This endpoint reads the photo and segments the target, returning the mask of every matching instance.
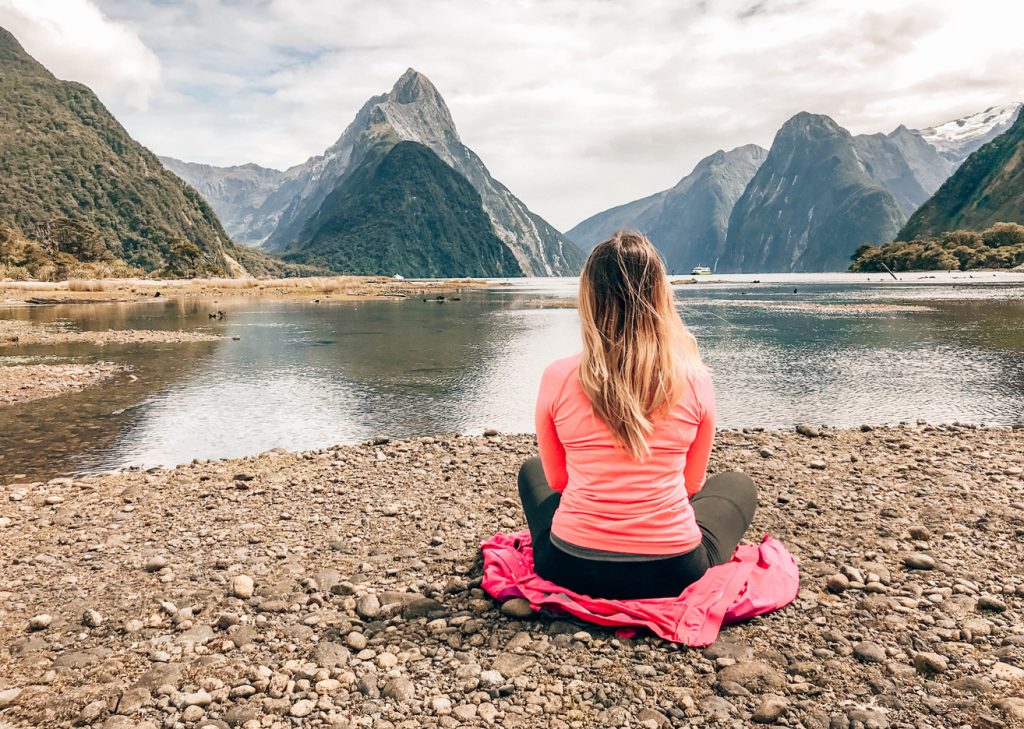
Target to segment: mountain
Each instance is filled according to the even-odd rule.
[[[648,197],[605,211],[583,221],[568,232],[567,237],[585,250],[589,250],[616,231],[625,228],[638,230],[648,236],[664,257],[669,271],[687,271],[694,266],[703,263],[710,265],[722,254],[725,244],[729,217],[734,205],[766,157],[768,151],[756,145],[746,145],[727,152],[720,150],[700,161],[690,173],[671,188]]]
[[[857,139],[827,116],[801,112],[785,123],[777,134],[765,160],[733,208],[729,223],[726,245],[718,270],[724,272],[783,272],[845,270],[854,251],[861,244],[889,241],[906,218],[895,196],[870,174],[884,155],[885,145]],[[869,150],[868,160],[861,158]]]
[[[283,171],[252,164],[224,167],[185,162],[171,157],[161,156],[160,160],[166,168],[193,186],[214,209],[228,234],[234,241],[248,245],[258,245],[272,232],[277,220],[262,214],[262,207],[268,198],[280,185],[284,177]]]
[[[893,196],[905,218],[912,214],[924,201],[928,199],[953,170],[953,165],[919,135],[901,126],[889,134],[856,135],[852,138],[857,157],[867,176],[879,184]]]
[[[299,237],[306,242],[294,253],[287,254],[288,260],[325,267],[335,271],[386,275],[398,272],[417,277],[494,276],[520,276],[522,271],[508,247],[497,236],[473,186],[426,146],[404,140],[394,145],[380,145],[365,155],[363,159],[326,198],[315,215],[306,222]]]
[[[247,272],[260,273],[282,265],[259,253],[242,250],[230,241],[214,213],[195,190],[167,171],[150,151],[135,141],[85,85],[59,80],[27,54],[12,34],[0,27],[0,193],[0,222],[19,228],[27,237],[69,254],[101,259],[114,257],[146,271],[180,275],[238,275]]]
[[[1023,104],[1018,103],[992,107],[980,112],[917,131],[920,136],[956,166],[962,163],[970,154],[1009,129],[1019,115]]]
[[[287,252],[292,257],[309,242],[307,222],[319,214],[321,206],[352,171],[358,169],[368,151],[384,141],[391,145],[410,140],[428,148],[470,183],[476,191],[493,229],[527,275],[576,275],[582,265],[583,255],[569,240],[533,212],[492,176],[478,156],[462,143],[445,102],[431,82],[412,68],[403,73],[390,92],[369,98],[336,142],[323,153],[283,172],[277,187],[270,192],[253,190],[252,196],[232,197],[237,185],[228,194],[210,192],[207,198],[216,209],[224,211],[225,218],[240,222],[234,230],[238,240],[261,243],[267,251]],[[219,190],[217,177],[225,175],[216,168],[204,171],[186,166],[180,174],[202,190]]]
[[[913,214],[899,233],[898,240],[908,240],[960,229],[981,230],[999,222],[1024,222],[1024,114],[1019,114],[1010,129],[973,152],[959,168],[920,209]]]

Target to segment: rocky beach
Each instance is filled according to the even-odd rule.
[[[35,482],[14,478],[0,490],[0,725],[19,727],[416,727],[420,726],[631,727],[776,725],[794,727],[1011,727],[1024,721],[1024,430],[953,426],[909,425],[841,430],[804,427],[788,432],[721,431],[711,470],[743,469],[760,485],[760,506],[748,538],[770,533],[785,542],[801,564],[802,588],[796,602],[776,613],[725,629],[712,647],[692,650],[641,634],[626,640],[599,628],[533,612],[516,600],[501,607],[480,589],[479,542],[494,533],[524,527],[514,483],[519,464],[536,451],[533,436],[435,437],[370,443],[302,453],[271,451],[257,457]]]

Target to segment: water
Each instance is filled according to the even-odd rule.
[[[517,432],[533,430],[533,402],[542,370],[549,361],[579,350],[574,279],[544,279],[461,293],[461,300],[441,304],[422,300],[303,303],[251,299],[189,300],[0,310],[0,316],[68,322],[83,329],[134,328],[196,329],[240,337],[240,341],[153,345],[65,345],[0,349],[0,363],[108,360],[130,364],[137,381],[123,377],[72,395],[0,409],[0,474],[36,477],[138,465],[170,465],[198,458],[237,457],[273,448],[310,449],[374,437],[480,431],[488,426]],[[1024,419],[1024,274],[905,276],[898,282],[875,275],[720,276],[675,288],[677,299],[716,377],[720,427],[789,427],[798,422],[843,426],[918,420],[1010,424]],[[223,321],[210,320],[207,313],[219,308],[228,314]]]

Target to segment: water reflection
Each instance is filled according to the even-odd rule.
[[[0,365],[7,356],[83,361],[104,359],[132,365],[137,382],[124,377],[76,394],[0,410],[0,473],[43,476],[61,472],[239,456],[277,447],[302,450],[373,437],[477,431],[489,426],[508,431],[532,431],[533,401],[541,373],[549,361],[579,350],[577,311],[555,305],[576,293],[574,280],[547,280],[464,294],[459,302],[385,301],[321,303],[190,299],[141,304],[53,307],[13,310],[4,314],[44,321],[66,320],[83,329],[132,328],[203,329],[241,338],[191,344],[92,346],[82,344],[0,350]],[[874,284],[825,283],[807,278],[774,282],[733,281],[715,285],[677,287],[677,298],[715,373],[722,427],[787,427],[798,421],[844,425],[914,420],[1012,423],[1024,410],[1024,279],[955,289],[949,282]],[[910,313],[835,309],[835,305],[909,302],[923,305]],[[208,318],[215,309],[227,313],[223,321]],[[814,310],[819,303],[831,306],[827,314]]]

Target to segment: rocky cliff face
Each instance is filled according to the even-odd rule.
[[[280,185],[285,176],[283,172],[253,164],[225,167],[185,162],[169,157],[159,157],[165,167],[194,187],[216,211],[227,233],[237,242],[252,246],[261,245],[276,226],[276,218],[263,212],[263,207],[269,197]]]
[[[338,140],[322,154],[283,172],[276,188],[266,194],[261,190],[251,198],[234,202],[238,209],[247,211],[236,232],[239,240],[262,243],[270,251],[294,251],[303,244],[301,234],[306,222],[315,216],[327,197],[362,160],[369,150],[382,143],[393,144],[403,141],[412,141],[427,147],[468,181],[478,193],[495,233],[509,249],[522,271],[529,275],[575,275],[582,265],[583,255],[568,239],[531,211],[503,185],[494,179],[478,156],[462,143],[446,104],[437,90],[425,76],[409,68],[388,93],[373,97],[366,102]],[[229,207],[220,197],[210,199],[214,206]],[[184,170],[187,180],[192,170]]]
[[[635,229],[647,235],[661,252],[669,272],[687,272],[695,265],[712,266],[724,251],[729,217],[734,205],[766,157],[767,151],[756,145],[746,145],[727,152],[720,150],[699,162],[692,172],[671,188],[646,198],[606,211],[584,221],[568,232],[567,236],[587,251],[619,229]]]
[[[868,171],[872,161],[886,168],[887,176],[897,166],[877,152],[878,145],[858,141],[829,117],[803,112],[792,118],[779,130],[767,157],[732,210],[726,245],[719,267],[721,272],[846,270],[853,251],[862,244],[890,241],[906,217],[895,196]],[[862,156],[866,147],[872,152],[868,160]],[[896,178],[906,179],[905,171]]]
[[[1004,133],[977,149],[938,190],[935,195],[913,214],[899,234],[899,239],[906,240],[959,229],[982,230],[998,222],[1011,222],[1024,223],[1024,115],[1019,115],[1013,125]]]

